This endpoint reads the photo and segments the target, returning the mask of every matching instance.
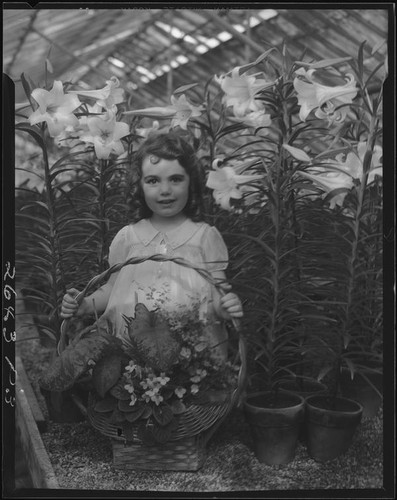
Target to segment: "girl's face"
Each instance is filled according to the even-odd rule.
[[[143,160],[142,167],[142,178],[141,183],[146,203],[156,218],[176,219],[181,215],[188,201],[189,193],[189,183],[190,179],[187,173],[177,160],[171,160],[161,159],[156,157],[157,163],[152,163],[149,156]]]

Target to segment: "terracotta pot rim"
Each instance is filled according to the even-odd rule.
[[[339,414],[342,412],[346,412],[350,414],[359,414],[363,412],[363,406],[359,402],[349,398],[338,396],[335,399],[340,402],[346,402],[352,406],[354,406],[358,409],[352,410],[334,410],[322,407],[321,405],[322,404],[318,405],[313,402],[317,399],[319,400],[330,399],[330,396],[318,395],[313,395],[306,398],[306,403],[307,407],[312,407],[316,410],[328,412],[332,414]]]
[[[297,401],[292,403],[286,406],[278,407],[274,407],[260,406],[250,403],[249,400],[259,396],[272,394],[272,391],[258,391],[258,392],[247,394],[244,404],[247,408],[261,408],[261,410],[278,411],[276,410],[282,411],[287,408],[290,409],[297,409],[300,407],[304,406],[305,402],[305,398],[297,394],[293,393],[288,393],[288,391],[282,391],[281,395],[286,395]]]

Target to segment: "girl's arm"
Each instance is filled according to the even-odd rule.
[[[117,277],[118,273],[113,273],[110,277],[106,283],[90,295],[84,298],[77,312],[77,316],[81,316],[89,314],[93,314],[96,312],[100,314],[104,312],[107,306],[111,292]]]
[[[114,273],[109,279],[107,283],[90,295],[84,298],[79,307],[75,299],[79,292],[79,291],[73,288],[67,291],[63,299],[61,310],[61,317],[65,319],[75,316],[82,316],[96,313],[100,314],[104,312],[108,303],[111,292],[118,273]]]
[[[77,311],[76,316],[82,316],[92,314],[96,311],[96,312],[100,314],[104,312],[106,308],[110,295],[112,287],[108,282],[92,294],[84,298],[79,307]]]
[[[238,296],[234,293],[230,292],[231,287],[226,281],[226,276],[224,271],[216,271],[212,272],[212,276],[217,280],[218,280],[222,283],[222,287],[226,293],[222,296],[218,290],[219,289],[215,289],[213,298],[214,300],[214,307],[217,314],[219,317],[230,320],[232,317],[237,318],[241,318],[243,315],[243,311],[241,302]]]

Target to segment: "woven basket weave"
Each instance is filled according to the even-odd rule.
[[[189,404],[185,413],[178,416],[178,426],[173,432],[167,443],[150,446],[143,443],[137,436],[137,427],[133,426],[127,440],[121,424],[110,423],[104,415],[94,410],[96,399],[95,394],[90,394],[88,402],[87,415],[92,426],[104,435],[111,438],[113,451],[113,464],[117,467],[137,470],[188,471],[195,471],[202,467],[206,458],[206,445],[223,420],[238,402],[244,386],[246,371],[246,353],[244,340],[240,334],[238,321],[233,319],[234,330],[238,335],[238,347],[240,362],[240,367],[236,387],[229,393],[225,393],[224,398],[220,401],[202,404]],[[77,295],[76,300],[81,302],[88,290],[100,282],[105,280],[113,273],[118,271],[124,266],[143,262],[147,260],[160,261],[171,261],[183,266],[195,269],[202,276],[218,289],[220,293],[224,293],[219,282],[206,270],[195,266],[182,258],[168,257],[162,254],[156,254],[149,257],[133,257],[122,263],[114,265],[106,271],[90,280],[84,289]],[[61,333],[58,349],[59,353],[66,347],[67,327],[68,320],[64,320],[61,327]]]

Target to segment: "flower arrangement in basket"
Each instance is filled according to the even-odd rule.
[[[125,317],[127,328],[122,350],[109,358],[104,358],[93,367],[93,378],[96,394],[92,399],[91,420],[99,419],[121,427],[126,441],[132,441],[137,438],[148,445],[167,442],[175,436],[181,416],[186,412],[189,404],[202,405],[207,404],[222,405],[231,401],[231,390],[237,386],[239,366],[221,359],[206,334],[206,325],[198,317],[198,308],[170,316],[161,312],[149,311],[144,304],[137,303],[134,318]]]
[[[112,325],[100,317],[94,325],[84,329],[67,344],[62,339],[65,335],[65,327],[61,333],[61,348],[59,354],[40,381],[41,387],[48,390],[63,391],[71,387],[83,375],[90,374],[91,389],[86,410],[90,423],[103,434],[113,439],[114,464],[137,469],[196,470],[203,465],[206,443],[236,403],[241,393],[245,375],[245,345],[239,334],[238,348],[234,349],[232,338],[228,343],[230,355],[227,360],[221,355],[210,334],[211,324],[201,317],[199,301],[189,310],[181,309],[171,313],[159,309],[150,310],[142,303],[137,302],[134,317],[124,316],[126,326],[124,338],[115,337],[112,333]],[[190,263],[181,259],[158,255],[144,258],[132,258],[122,264],[117,264],[92,280],[80,294],[80,300],[92,284],[130,263],[148,259],[157,260],[171,260],[190,267]],[[200,269],[200,273],[210,280],[211,276]]]

